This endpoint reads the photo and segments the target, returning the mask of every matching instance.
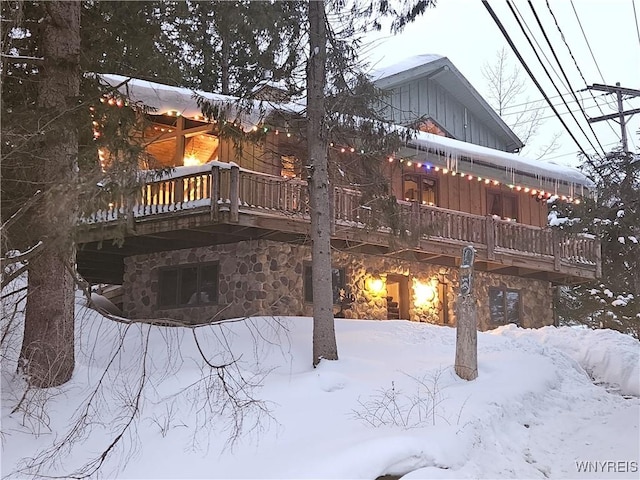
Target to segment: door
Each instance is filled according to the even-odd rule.
[[[387,290],[387,319],[409,319],[409,300],[408,277],[401,275],[388,275],[386,284]]]

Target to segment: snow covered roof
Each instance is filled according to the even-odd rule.
[[[387,78],[399,73],[409,71],[414,68],[422,66],[443,58],[441,55],[433,54],[423,54],[414,56],[392,65],[372,70],[369,74],[374,82]]]
[[[305,107],[295,103],[282,103],[274,104],[273,102],[241,99],[237,97],[166,85],[148,81],[112,74],[102,74],[98,77],[107,84],[115,88],[134,102],[139,102],[153,109],[160,114],[165,114],[169,112],[177,112],[183,116],[192,118],[202,115],[202,111],[198,106],[196,99],[198,95],[211,102],[227,109],[228,116],[240,122],[244,130],[248,131],[262,122],[266,116],[275,111],[283,111],[293,113],[300,113]]]
[[[531,159],[514,154],[476,145],[445,137],[423,132],[417,132],[416,137],[409,141],[409,147],[405,153],[410,154],[415,158],[441,166],[457,172],[481,174],[489,177],[491,170],[500,172],[503,183],[520,184],[534,188],[543,187],[548,191],[560,191],[569,195],[582,194],[584,188],[591,189],[595,186],[593,182],[581,172],[575,168],[559,165],[545,161]],[[415,152],[409,152],[412,147]],[[576,192],[577,187],[581,192]]]
[[[417,132],[417,136],[410,141],[406,153],[416,158],[423,156],[426,161],[468,173],[478,173],[495,178],[498,172],[504,172],[502,180],[511,183],[518,181],[524,185],[535,187],[546,185],[565,183],[571,187],[592,188],[594,184],[578,170],[538,160],[532,160],[513,154],[452,139],[421,132]],[[177,87],[111,74],[104,74],[99,77],[108,84],[116,88],[135,102],[139,102],[154,109],[159,113],[178,112],[185,117],[196,117],[202,113],[197,104],[195,94],[230,109],[232,115],[237,114],[246,132],[258,125],[271,113],[276,111],[297,114],[304,112],[304,101],[300,103],[278,103],[254,100],[245,100],[235,97]],[[440,159],[433,155],[427,159],[425,155],[430,152],[442,154],[447,161]],[[424,57],[444,58],[434,55]],[[243,101],[243,109],[237,106]],[[546,186],[547,190],[553,191],[550,187]]]

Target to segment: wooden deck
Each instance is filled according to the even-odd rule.
[[[109,208],[84,216],[78,230],[78,268],[92,282],[121,283],[124,256],[259,238],[298,242],[306,241],[310,223],[306,183],[297,179],[287,179],[242,170],[235,166],[216,164],[212,169],[152,182],[144,187],[139,199],[134,202],[113,202]],[[364,204],[360,191],[334,186],[332,237],[336,248],[358,252],[395,256],[450,266],[458,265],[462,245],[473,245],[476,249],[476,269],[549,280],[558,283],[575,283],[600,277],[600,244],[595,238],[566,236],[556,231],[409,202],[398,201],[394,221],[385,220],[370,205]],[[124,235],[124,243],[120,246],[112,242]],[[393,231],[391,224],[403,227]]]

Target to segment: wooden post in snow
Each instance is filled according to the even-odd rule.
[[[457,313],[455,371],[460,378],[467,380],[474,380],[478,377],[477,358],[477,315],[475,301],[473,293],[473,265],[476,252],[472,246],[463,247],[462,256],[462,262],[460,268],[460,282],[457,306]]]

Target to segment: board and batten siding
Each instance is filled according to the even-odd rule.
[[[522,192],[517,192],[503,185],[497,186],[487,185],[483,182],[471,181],[465,177],[444,175],[437,173],[426,175],[437,180],[437,199],[436,206],[444,208],[482,216],[489,215],[487,193],[493,191],[499,191],[505,194],[514,196],[517,200],[517,208],[518,216],[515,220],[519,223],[540,227],[546,227],[548,211],[546,201],[537,201],[535,197]],[[416,167],[406,167],[400,163],[387,164],[387,171],[391,179],[391,194],[402,201],[403,197],[403,174],[419,172]]]
[[[465,106],[447,91],[443,86],[429,79],[423,78],[410,81],[394,87],[385,97],[385,104],[382,108],[382,114],[391,121],[404,125],[412,124],[421,118],[430,117],[436,122],[450,135],[459,140],[507,152],[507,144],[502,140],[483,123],[476,118]]]

